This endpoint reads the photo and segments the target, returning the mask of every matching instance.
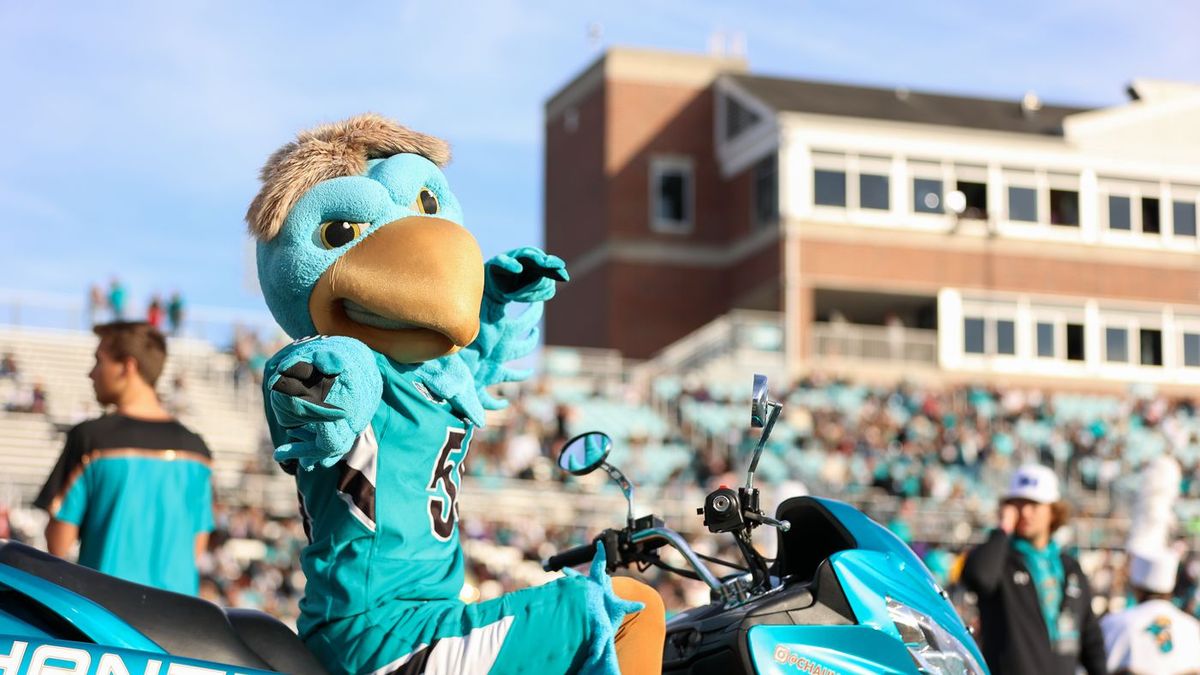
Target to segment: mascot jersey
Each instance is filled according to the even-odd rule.
[[[280,326],[296,340],[272,358],[264,371],[264,403],[278,462],[295,475],[310,542],[300,557],[308,581],[301,606],[300,635],[328,670],[338,673],[613,673],[629,654],[657,669],[661,656],[661,602],[651,589],[622,579],[617,594],[599,552],[589,575],[574,575],[474,605],[457,599],[464,580],[463,555],[458,541],[457,508],[461,466],[474,428],[484,424],[484,410],[504,407],[486,388],[529,376],[504,365],[535,349],[542,304],[567,277],[563,261],[530,246],[484,261],[441,168],[450,155],[445,143],[370,114],[305,132],[272,156],[262,171],[263,187],[246,215],[257,244],[259,278],[267,304]],[[641,612],[635,597],[658,603],[653,613]],[[522,314],[507,313],[510,302],[530,305]]]
[[[303,635],[328,622],[362,613],[393,599],[456,599],[464,582],[463,557],[457,534],[457,499],[461,464],[466,454],[472,428],[470,422],[457,416],[449,403],[437,397],[414,375],[414,368],[389,363],[386,357],[375,354],[383,379],[382,400],[368,426],[355,440],[351,450],[332,467],[297,472],[293,461],[285,468],[296,473],[302,513],[311,543],[303,552],[301,561],[307,580],[300,627]]]

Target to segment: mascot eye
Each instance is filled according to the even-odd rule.
[[[320,227],[320,236],[322,244],[328,249],[338,248],[351,242],[361,234],[362,224],[343,221],[330,221],[323,223]]]
[[[423,214],[428,215],[433,215],[438,213],[439,207],[439,203],[435,194],[427,188],[423,188],[420,192],[417,201],[418,210]]]

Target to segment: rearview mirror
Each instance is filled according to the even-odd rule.
[[[768,379],[765,375],[759,374],[754,374],[751,407],[751,428],[763,428],[766,422],[768,410]]]
[[[604,462],[612,448],[612,440],[608,435],[601,432],[587,432],[573,438],[566,443],[558,459],[559,467],[572,475],[581,476],[592,472]]]

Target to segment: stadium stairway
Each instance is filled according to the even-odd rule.
[[[47,391],[47,414],[0,413],[0,497],[6,493],[18,503],[26,503],[34,497],[61,451],[63,433],[75,423],[100,414],[87,374],[92,368],[96,339],[92,334],[78,331],[0,327],[0,355],[12,351],[20,368],[20,382],[6,381],[0,388],[0,403],[7,403],[19,387],[28,387],[39,381]],[[171,338],[167,366],[157,386],[167,404],[187,402],[179,418],[203,437],[213,453],[213,466],[217,492],[241,500],[246,475],[270,466],[264,463],[262,444],[265,434],[261,398],[254,383],[246,380],[239,389],[234,386],[234,359],[211,344],[194,339]],[[185,393],[181,396],[174,392],[176,377],[183,380]],[[256,480],[254,490],[276,490]],[[289,477],[273,471],[279,480],[292,484]]]

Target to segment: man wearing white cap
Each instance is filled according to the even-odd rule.
[[[1169,675],[1200,672],[1200,622],[1176,608],[1170,598],[1175,585],[1179,559],[1173,552],[1164,549],[1153,551],[1131,552],[1129,576],[1138,604],[1119,613],[1106,616],[1100,623],[1104,634],[1109,670],[1114,673]]]
[[[978,597],[981,626],[981,649],[992,675],[1036,673],[1050,675],[1074,675],[1080,666],[1090,675],[1107,674],[1103,636],[1091,607],[1091,592],[1077,560],[1061,552],[1051,535],[1067,521],[1066,505],[1061,501],[1057,476],[1049,467],[1028,464],[1018,469],[1001,504],[999,525],[985,542],[970,552],[964,565],[961,579]]]

